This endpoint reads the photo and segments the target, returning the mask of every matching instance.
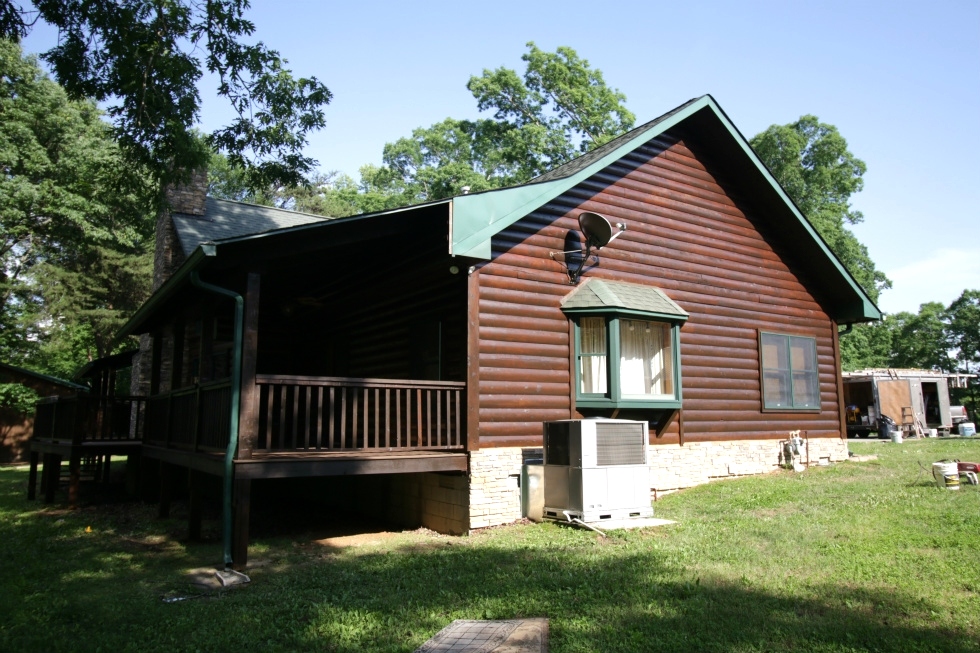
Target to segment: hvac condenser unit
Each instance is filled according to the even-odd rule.
[[[586,522],[594,522],[653,516],[650,498],[650,482],[647,452],[648,422],[614,419],[558,420],[544,423],[544,517],[564,521],[574,517]]]

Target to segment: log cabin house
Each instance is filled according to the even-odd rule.
[[[767,472],[778,465],[780,441],[796,429],[806,434],[811,461],[847,458],[838,326],[879,319],[881,314],[784,192],[713,98],[703,95],[524,185],[367,215],[330,219],[205,198],[202,178],[172,196],[173,218],[158,235],[159,288],[123,329],[122,334],[149,334],[143,360],[149,391],[143,458],[160,461],[163,481],[174,466],[190,469],[191,533],[200,528],[194,489],[201,474],[223,477],[226,489],[226,563],[246,565],[250,484],[257,479],[331,476],[329,497],[346,507],[451,534],[520,518],[518,479],[523,459],[540,451],[543,421],[589,416],[634,417],[649,420],[653,492],[686,487],[720,477]],[[579,215],[591,211],[627,228],[616,240],[583,262]],[[577,284],[570,283],[570,270],[582,266]]]

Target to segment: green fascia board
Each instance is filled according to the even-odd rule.
[[[0,372],[6,370],[55,385],[62,386],[71,389],[81,391],[90,391],[90,387],[67,380],[37,372],[28,369],[5,363],[0,362]]]
[[[578,172],[567,177],[537,184],[529,184],[453,198],[450,254],[490,261],[492,237],[530,213],[632,152],[653,138],[680,124],[702,110],[710,110],[773,189],[813,241],[851,287],[859,300],[857,304],[839,312],[836,318],[840,323],[880,320],[883,315],[803,215],[752,149],[748,142],[710,95],[704,95],[676,113],[638,133],[635,137]]]
[[[579,308],[562,308],[564,313],[578,315],[611,315],[635,317],[648,319],[653,318],[667,322],[686,322],[690,316],[683,314],[651,312],[627,309],[613,306],[607,306],[605,307]]]
[[[614,163],[656,136],[684,120],[687,116],[703,107],[710,96],[704,96],[685,109],[639,133],[635,137],[580,171],[567,177],[545,182],[535,183],[469,195],[453,197],[453,217],[451,255],[478,258],[486,260],[491,259],[491,239],[496,234],[606,167]]]

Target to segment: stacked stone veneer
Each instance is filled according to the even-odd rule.
[[[171,218],[173,213],[177,213],[204,216],[206,211],[207,188],[208,182],[206,168],[193,172],[186,183],[168,187],[166,191],[167,206],[158,214],[156,225],[152,290],[155,291],[167,281],[185,260],[175,227]],[[134,361],[130,392],[134,395],[148,395],[150,390],[149,363],[151,356],[152,341],[149,334],[143,334],[140,338],[139,352]],[[165,356],[164,367],[161,371],[162,388],[169,389],[170,381],[170,358]]]
[[[651,488],[656,492],[685,488],[723,478],[766,473],[776,470],[780,463],[781,444],[779,440],[748,440],[744,441],[698,442],[683,444],[650,445]],[[802,462],[806,462],[808,445],[810,464],[816,464],[846,460],[848,456],[846,441],[836,438],[814,438],[806,441],[801,451]]]
[[[766,473],[779,469],[781,445],[779,440],[747,440],[743,441],[706,442],[665,445],[650,445],[650,476],[652,493],[690,487],[723,478]],[[523,462],[529,457],[529,450],[518,448],[499,448],[474,451],[470,455],[469,502],[469,528],[474,529],[513,522],[521,518],[519,479]],[[810,464],[847,460],[848,455],[846,441],[836,438],[808,439]],[[803,461],[806,462],[806,442],[803,449]],[[540,457],[540,449],[530,455]]]
[[[507,448],[489,448],[471,452],[470,457],[469,513],[470,528],[479,528],[513,522],[521,517],[521,507],[519,482],[524,456],[524,449],[509,447]]]

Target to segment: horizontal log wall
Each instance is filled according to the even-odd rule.
[[[703,441],[785,438],[788,430],[805,429],[811,437],[840,436],[840,420],[833,324],[791,265],[791,246],[773,238],[749,202],[737,198],[738,189],[728,187],[717,168],[699,152],[696,142],[679,134],[654,140],[495,236],[492,260],[479,271],[480,447],[540,445],[541,421],[581,416],[573,410],[569,321],[560,309],[560,301],[571,289],[564,266],[549,255],[566,249],[567,232],[578,231],[577,214],[592,210],[629,226],[627,231],[601,253],[597,267],[587,267],[582,279],[593,277],[657,286],[691,314],[681,333],[684,440]],[[762,412],[758,336],[760,330],[816,337],[821,399],[820,413]],[[658,443],[678,442],[678,420],[673,420]]]
[[[323,260],[330,260],[329,272],[293,268],[273,270],[263,276],[258,343],[258,373],[263,374],[284,374],[398,379],[465,380],[466,288],[465,270],[452,274],[443,232],[440,240],[425,233],[413,240],[398,241],[389,247],[382,244],[367,251],[352,251],[315,260],[323,267]]]

